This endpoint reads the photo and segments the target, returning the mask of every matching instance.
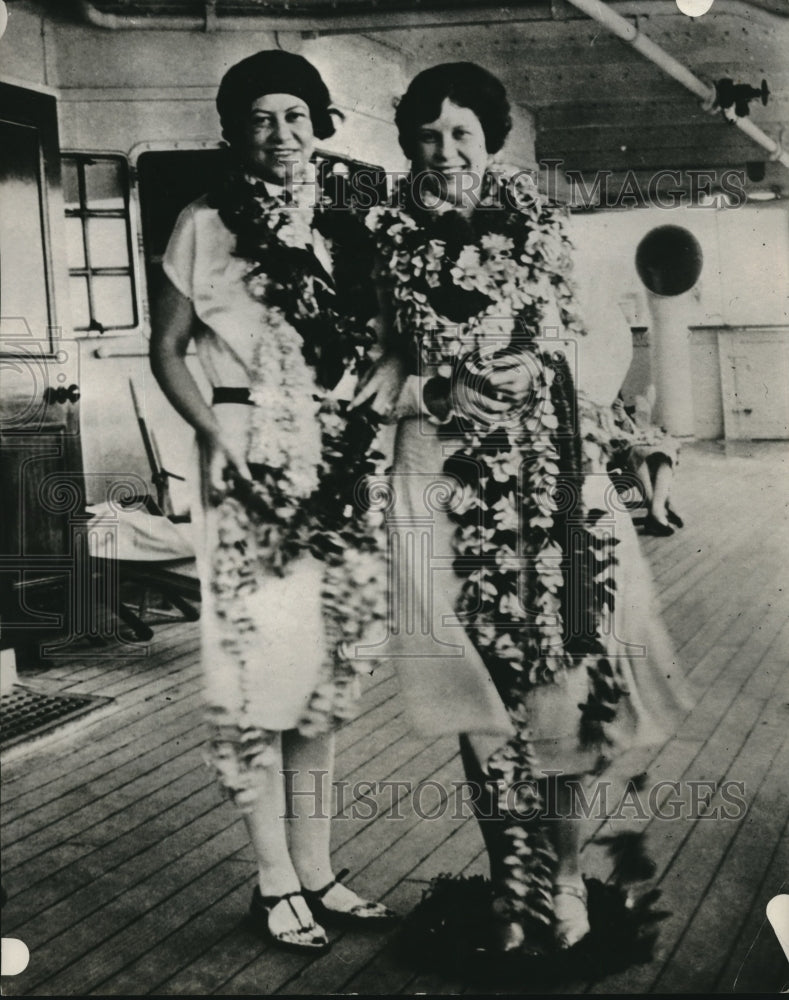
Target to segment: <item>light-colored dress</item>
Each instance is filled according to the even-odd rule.
[[[321,611],[322,564],[307,552],[291,562],[285,575],[260,575],[254,588],[238,597],[245,604],[236,617],[249,618],[257,624],[256,635],[263,638],[255,654],[255,671],[243,671],[226,640],[236,625],[219,612],[216,590],[218,527],[222,518],[222,508],[208,505],[201,495],[197,448],[192,466],[192,517],[202,597],[201,626],[205,696],[213,718],[240,729],[283,730],[295,727],[302,718],[321,678],[321,669],[327,658],[325,629]],[[163,261],[165,273],[177,290],[191,301],[199,324],[194,339],[198,361],[210,387],[249,388],[256,343],[265,332],[263,307],[248,293],[244,280],[248,262],[233,255],[236,238],[221,221],[218,211],[201,198],[181,211]],[[252,406],[224,402],[215,407],[216,417],[229,440],[245,442]],[[331,270],[331,257],[316,232],[314,250],[326,269]]]
[[[629,332],[620,323],[593,325],[587,337],[568,340],[557,309],[545,317],[545,328],[557,331],[554,348],[565,353],[577,387],[585,460],[583,490],[584,509],[604,511],[595,529],[616,539],[615,610],[604,635],[605,651],[623,695],[613,720],[602,725],[604,738],[593,744],[582,738],[579,707],[589,696],[589,679],[583,667],[569,670],[554,683],[536,684],[526,695],[525,704],[507,705],[497,692],[487,668],[455,610],[464,580],[454,572],[456,527],[447,511],[452,502],[452,480],[443,472],[445,460],[457,450],[462,441],[443,435],[423,403],[423,387],[434,372],[407,376],[396,409],[398,422],[393,469],[393,503],[389,523],[397,592],[396,614],[388,652],[395,658],[413,729],[423,734],[468,733],[479,761],[486,761],[514,731],[510,714],[525,715],[539,768],[573,774],[588,772],[631,746],[665,742],[691,704],[670,641],[660,621],[648,571],[631,520],[606,471],[607,456],[600,444],[612,428],[611,405],[630,362]]]

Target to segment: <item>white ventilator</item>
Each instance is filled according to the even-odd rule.
[[[636,269],[646,289],[650,315],[651,380],[656,389],[656,402],[653,420],[676,437],[692,436],[694,432],[694,419],[689,332],[689,293],[701,273],[703,257],[700,245],[693,234],[685,228],[674,225],[664,225],[652,229],[639,243],[636,253]]]

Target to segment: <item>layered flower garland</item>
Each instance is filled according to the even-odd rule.
[[[455,211],[426,213],[415,204],[407,178],[390,206],[373,212],[369,220],[382,262],[382,278],[394,300],[392,350],[405,354],[412,372],[431,375],[424,398],[444,402],[431,407],[446,436],[463,442],[444,467],[459,485],[448,515],[455,521],[456,571],[464,580],[457,608],[507,707],[518,734],[488,761],[488,769],[497,783],[503,812],[539,813],[539,797],[531,779],[537,766],[529,739],[527,694],[534,686],[558,681],[570,668],[589,671],[589,699],[579,715],[579,739],[593,745],[604,740],[603,722],[610,721],[623,690],[604,654],[604,620],[613,611],[613,543],[595,526],[600,513],[584,509],[583,476],[589,462],[570,371],[565,357],[540,336],[548,297],[555,296],[564,328],[582,335],[569,280],[570,248],[556,215],[544,206],[524,175],[490,174],[485,176],[479,205],[467,220]],[[543,829],[514,822],[507,827],[513,849],[508,856],[507,901],[514,912],[548,924],[552,918],[551,852]],[[495,370],[514,365],[525,366],[531,378],[528,400],[497,414],[484,406],[484,379]],[[521,801],[512,802],[511,790],[520,784]]]
[[[381,474],[383,457],[377,446],[378,420],[369,408],[351,410],[333,391],[344,376],[362,374],[375,338],[369,324],[377,308],[368,275],[369,252],[363,252],[369,239],[362,225],[349,212],[325,211],[311,177],[298,178],[289,192],[273,197],[262,184],[232,173],[224,190],[215,197],[220,216],[237,238],[236,254],[248,261],[245,288],[261,307],[261,323],[249,374],[250,402],[246,456],[256,481],[239,483],[217,510],[217,542],[213,555],[212,590],[222,628],[222,647],[237,667],[239,682],[238,703],[233,710],[215,708],[211,718],[217,730],[211,759],[240,808],[249,808],[255,800],[258,768],[269,766],[275,758],[271,747],[279,733],[259,728],[255,707],[256,673],[265,658],[265,632],[247,606],[265,575],[287,573],[294,558],[309,551],[324,564],[322,599],[328,654],[318,684],[298,729],[311,736],[350,716],[357,692],[359,663],[349,654],[370,623],[385,616],[384,572],[380,559],[382,514],[365,509],[363,484],[369,476]],[[321,230],[334,255],[334,277],[329,275],[312,250],[313,229]]]

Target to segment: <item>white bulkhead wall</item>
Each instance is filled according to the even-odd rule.
[[[59,91],[61,144],[64,149],[129,153],[139,142],[217,142],[221,137],[214,101],[219,81],[229,66],[257,50],[278,47],[275,33],[257,31],[208,34],[196,31],[111,31],[71,23],[57,24],[50,19],[26,16],[20,11],[8,26],[14,48],[4,60],[4,74],[54,87]],[[311,58],[325,74],[335,102],[348,115],[342,138],[325,143],[336,152],[353,152],[360,158],[395,169],[402,163],[392,122],[392,98],[401,92],[405,76],[398,53],[361,38],[326,38],[304,42],[292,35],[282,44]]]
[[[586,293],[589,316],[605,308],[618,323],[623,315],[629,325],[645,330],[635,338],[633,361],[623,389],[628,401],[654,380],[650,370],[651,317],[646,293],[635,269],[635,253],[639,242],[651,229],[669,223],[687,228],[697,239],[703,252],[703,267],[697,284],[683,296],[688,331],[696,437],[712,440],[724,436],[724,400],[722,396],[720,336],[738,328],[779,330],[784,338],[789,337],[789,210],[785,201],[763,206],[745,203],[732,207],[702,206],[624,210],[573,215],[570,228],[576,251],[576,270]],[[775,365],[783,365],[784,354],[776,350]],[[775,437],[785,437],[777,421]],[[789,382],[789,372],[784,371],[779,378]]]

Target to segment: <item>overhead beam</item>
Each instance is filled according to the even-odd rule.
[[[204,12],[199,15],[138,15],[109,13],[100,9],[93,0],[76,0],[77,9],[87,23],[109,30],[150,30],[249,31],[256,20],[262,30],[298,31],[321,35],[359,31],[379,31],[492,23],[514,23],[565,20],[581,18],[565,7],[571,0],[563,0],[561,9],[553,2],[530,3],[506,8],[506,17],[502,19],[502,7],[482,5],[459,9],[448,1],[436,3],[433,9],[414,9],[412,2],[406,2],[403,9],[372,9],[338,13],[335,3],[327,3],[323,14],[314,6],[300,14],[276,13],[271,6],[251,11],[248,15],[221,16],[218,3],[204,0]],[[789,13],[780,14],[747,0],[715,0],[716,13],[726,13],[773,27],[786,23]],[[613,5],[624,15],[678,16],[675,0],[612,0]],[[283,2],[282,11],[289,10]]]

